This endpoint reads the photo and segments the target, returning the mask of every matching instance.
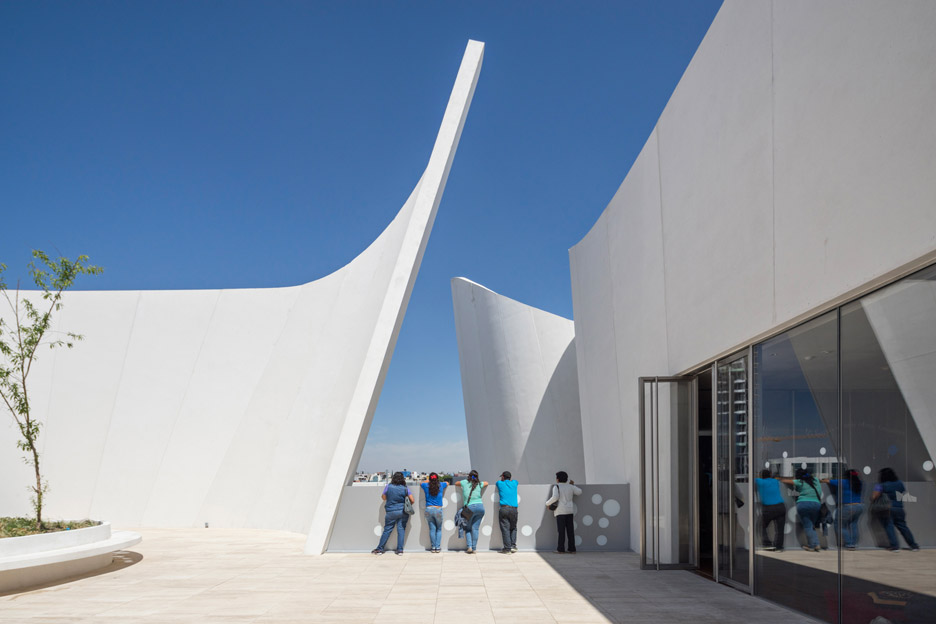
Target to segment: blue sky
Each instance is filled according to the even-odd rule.
[[[568,250],[588,232],[626,175],[721,4],[710,0],[565,2],[19,2],[0,3],[0,258],[13,278],[23,273],[32,248],[89,255],[106,273],[79,283],[85,289],[168,289],[269,287],[299,284],[322,277],[347,263],[377,237],[401,207],[425,166],[468,38],[487,43],[481,76],[370,433],[360,468],[467,468],[467,444],[449,279],[461,275],[519,301],[572,318]]]

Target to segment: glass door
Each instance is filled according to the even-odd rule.
[[[752,551],[753,501],[750,474],[750,357],[748,351],[716,364],[716,391],[713,398],[715,417],[714,451],[716,467],[715,502],[715,556],[716,580],[750,592],[752,587]]]
[[[696,459],[696,379],[688,377],[641,377],[640,383],[641,497],[641,567],[645,569],[673,569],[696,568],[698,560],[698,539]]]

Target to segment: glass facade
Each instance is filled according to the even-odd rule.
[[[753,347],[753,444],[751,451],[756,486],[754,525],[748,535],[754,546],[754,593],[829,622],[936,622],[936,475],[933,460],[936,443],[936,267],[931,267]]]

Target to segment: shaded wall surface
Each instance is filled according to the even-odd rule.
[[[639,475],[637,377],[684,372],[788,325],[912,266],[920,266],[936,258],[936,175],[936,125],[931,122],[936,93],[936,4],[926,2],[831,1],[827,2],[749,0],[725,2],[621,187],[588,235],[570,251],[577,359],[587,480],[636,483]],[[903,387],[913,383],[907,373],[897,372]],[[637,543],[637,517],[632,517],[632,543]],[[876,331],[882,331],[871,309],[867,312]],[[639,509],[636,491],[632,493],[631,510]],[[900,353],[887,354],[899,369]]]
[[[519,482],[551,482],[558,470],[565,470],[573,480],[585,481],[578,385],[574,344],[574,325],[572,321],[520,303],[463,278],[454,278],[452,288],[471,465],[483,477],[493,478],[508,469]]]
[[[309,532],[308,552],[323,552],[343,488],[359,459],[477,81],[483,54],[483,43],[469,42],[425,172],[399,212],[380,237],[348,265],[321,279],[300,286],[270,289],[176,291],[68,292],[56,327],[83,333],[87,339],[74,350],[43,354],[31,376],[35,413],[44,423],[41,439],[44,472],[50,483],[47,512],[50,517],[101,518],[122,526],[182,526],[253,527]],[[20,515],[28,510],[29,471],[14,450],[15,431],[9,418],[0,421],[0,514]]]
[[[590,485],[579,485],[584,493],[576,498],[575,529],[577,549],[583,551],[625,551],[630,549],[629,534],[628,485]],[[384,506],[380,496],[384,486],[346,486],[332,535],[327,550],[331,552],[369,552],[377,546],[384,524]],[[520,484],[518,488],[519,503],[517,533],[518,550],[555,550],[557,543],[557,528],[553,513],[544,507],[553,486]],[[493,483],[482,493],[485,512],[479,533],[479,550],[500,549],[503,543],[498,521],[499,498]],[[454,523],[455,515],[463,504],[461,488],[456,485],[448,488],[445,493],[443,513],[444,522],[441,545],[443,550],[465,550],[465,537],[459,538]],[[405,551],[420,551],[429,549],[429,530],[424,516],[425,496],[419,485],[410,487],[416,499],[416,512],[408,522],[404,547]],[[387,543],[387,550],[394,550],[397,544],[395,530]]]

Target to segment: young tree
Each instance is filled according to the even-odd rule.
[[[42,478],[37,443],[41,425],[31,410],[27,381],[39,347],[57,348],[63,346],[70,348],[83,336],[72,333],[50,331],[53,314],[62,309],[62,293],[73,285],[76,279],[83,274],[96,275],[102,273],[102,268],[88,264],[88,257],[83,255],[73,261],[63,257],[52,259],[42,251],[32,250],[33,259],[29,264],[29,274],[36,287],[42,292],[41,299],[35,300],[21,296],[19,281],[12,298],[4,280],[6,265],[0,264],[0,292],[9,304],[11,315],[9,321],[0,316],[0,397],[13,417],[22,437],[16,444],[25,454],[24,461],[34,469],[35,484],[29,487],[32,493],[31,501],[36,515],[36,528],[41,531],[43,501],[48,485]]]

